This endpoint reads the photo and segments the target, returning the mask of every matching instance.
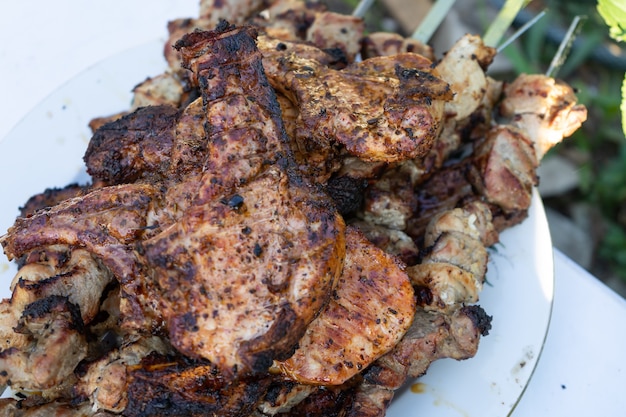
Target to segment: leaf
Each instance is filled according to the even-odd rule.
[[[598,0],[597,8],[598,12],[609,28],[609,33],[612,38],[618,41],[626,41],[626,3],[622,0]]]

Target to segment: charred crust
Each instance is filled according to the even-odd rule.
[[[477,305],[473,305],[469,306],[465,306],[461,308],[460,312],[469,318],[478,330],[482,336],[487,336],[492,327],[491,324],[493,317],[488,315],[481,306]]]
[[[191,416],[222,415],[235,416],[251,414],[258,402],[268,389],[270,382],[269,378],[247,378],[235,384],[227,384],[220,374],[207,362],[190,360],[182,357],[169,357],[158,355],[152,355],[139,365],[129,369],[128,405],[124,411],[126,417],[151,416]]]
[[[27,328],[27,321],[40,319],[53,314],[66,312],[70,314],[69,328],[80,333],[84,333],[84,325],[79,306],[69,301],[67,296],[53,295],[35,301],[27,305],[23,312],[15,332],[23,331]]]
[[[30,197],[24,205],[19,208],[21,217],[27,217],[39,210],[51,207],[66,199],[84,195],[88,191],[90,187],[73,183],[61,188],[50,188],[46,189],[41,193]]]
[[[434,299],[432,292],[427,286],[422,285],[414,286],[416,301],[417,305],[422,306],[427,306],[432,304]]]
[[[335,203],[340,214],[345,216],[354,212],[361,208],[364,200],[364,191],[368,184],[367,180],[345,176],[341,176],[339,177],[333,177],[327,182],[326,187],[327,192]]]

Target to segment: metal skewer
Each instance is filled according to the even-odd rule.
[[[571,49],[573,43],[586,17],[584,16],[577,15],[571,23],[562,41],[561,42],[557,51],[551,62],[549,67],[545,74],[550,77],[554,78],[565,61]]]
[[[544,9],[543,11],[538,14],[522,26],[511,36],[497,47],[497,53],[499,53],[509,45],[517,39],[542,18],[546,15],[548,9]]]

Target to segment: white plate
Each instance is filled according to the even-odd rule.
[[[535,191],[528,219],[501,235],[501,243],[492,251],[486,285],[480,303],[493,318],[491,333],[482,339],[477,356],[467,361],[442,360],[433,364],[426,375],[397,394],[388,412],[389,417],[430,416],[505,416],[511,413],[529,381],[542,348],[549,324],[553,295],[553,264],[551,239],[541,199]],[[94,117],[107,115],[129,108],[133,86],[147,77],[159,74],[165,66],[162,56],[162,42],[156,41],[107,59],[91,68],[60,88],[32,111],[0,144],[0,176],[3,180],[0,193],[0,234],[10,227],[18,213],[18,209],[31,196],[49,187],[62,187],[73,182],[85,183],[89,181],[82,158],[91,135],[86,123]],[[17,269],[2,256],[0,262],[0,297],[9,297],[8,286]]]

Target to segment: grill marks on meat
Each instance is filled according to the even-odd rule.
[[[83,333],[83,322],[80,315],[80,310],[76,304],[70,302],[67,297],[55,295],[37,300],[27,305],[23,312],[14,329],[15,333],[26,335],[29,343],[21,348],[11,347],[0,352],[0,385],[10,384],[18,389],[26,388],[32,390],[51,390],[57,392],[63,392],[75,381],[73,371],[77,364],[86,356],[87,348]]]
[[[265,77],[260,54],[254,42],[257,33],[251,28],[235,29],[224,24],[215,32],[195,32],[187,35],[176,44],[182,53],[184,65],[193,71],[192,82],[200,86],[206,119],[205,130],[209,146],[204,175],[197,202],[207,201],[222,193],[246,182],[260,173],[266,167],[284,158],[290,165],[292,159],[288,146],[288,140],[280,116],[280,109],[274,92],[270,87]],[[209,46],[214,49],[210,53],[206,53]]]
[[[348,228],[346,234],[346,258],[331,301],[309,325],[294,354],[285,361],[277,364],[278,368],[290,378],[305,384],[341,385],[363,370],[372,362],[395,346],[411,324],[415,307],[415,300],[411,285],[402,265],[394,258],[374,246],[356,228]]]
[[[197,362],[179,357],[170,358],[159,355],[152,355],[136,366],[130,367],[128,372],[130,380],[128,394],[129,402],[123,414],[128,417],[151,416],[183,416],[199,417],[209,415],[216,415],[232,417],[250,415],[261,397],[266,391],[271,381],[269,378],[247,379],[237,384],[229,384],[217,373],[212,365],[205,362]]]
[[[141,236],[147,225],[146,220],[148,210],[156,192],[154,187],[143,184],[127,184],[97,189],[87,195],[67,200],[47,210],[39,211],[30,217],[17,219],[15,223],[0,240],[9,259],[19,258],[31,250],[51,245],[62,244],[83,247],[99,257],[107,267],[111,269],[118,279],[123,281],[136,276],[136,261],[131,245]]]

